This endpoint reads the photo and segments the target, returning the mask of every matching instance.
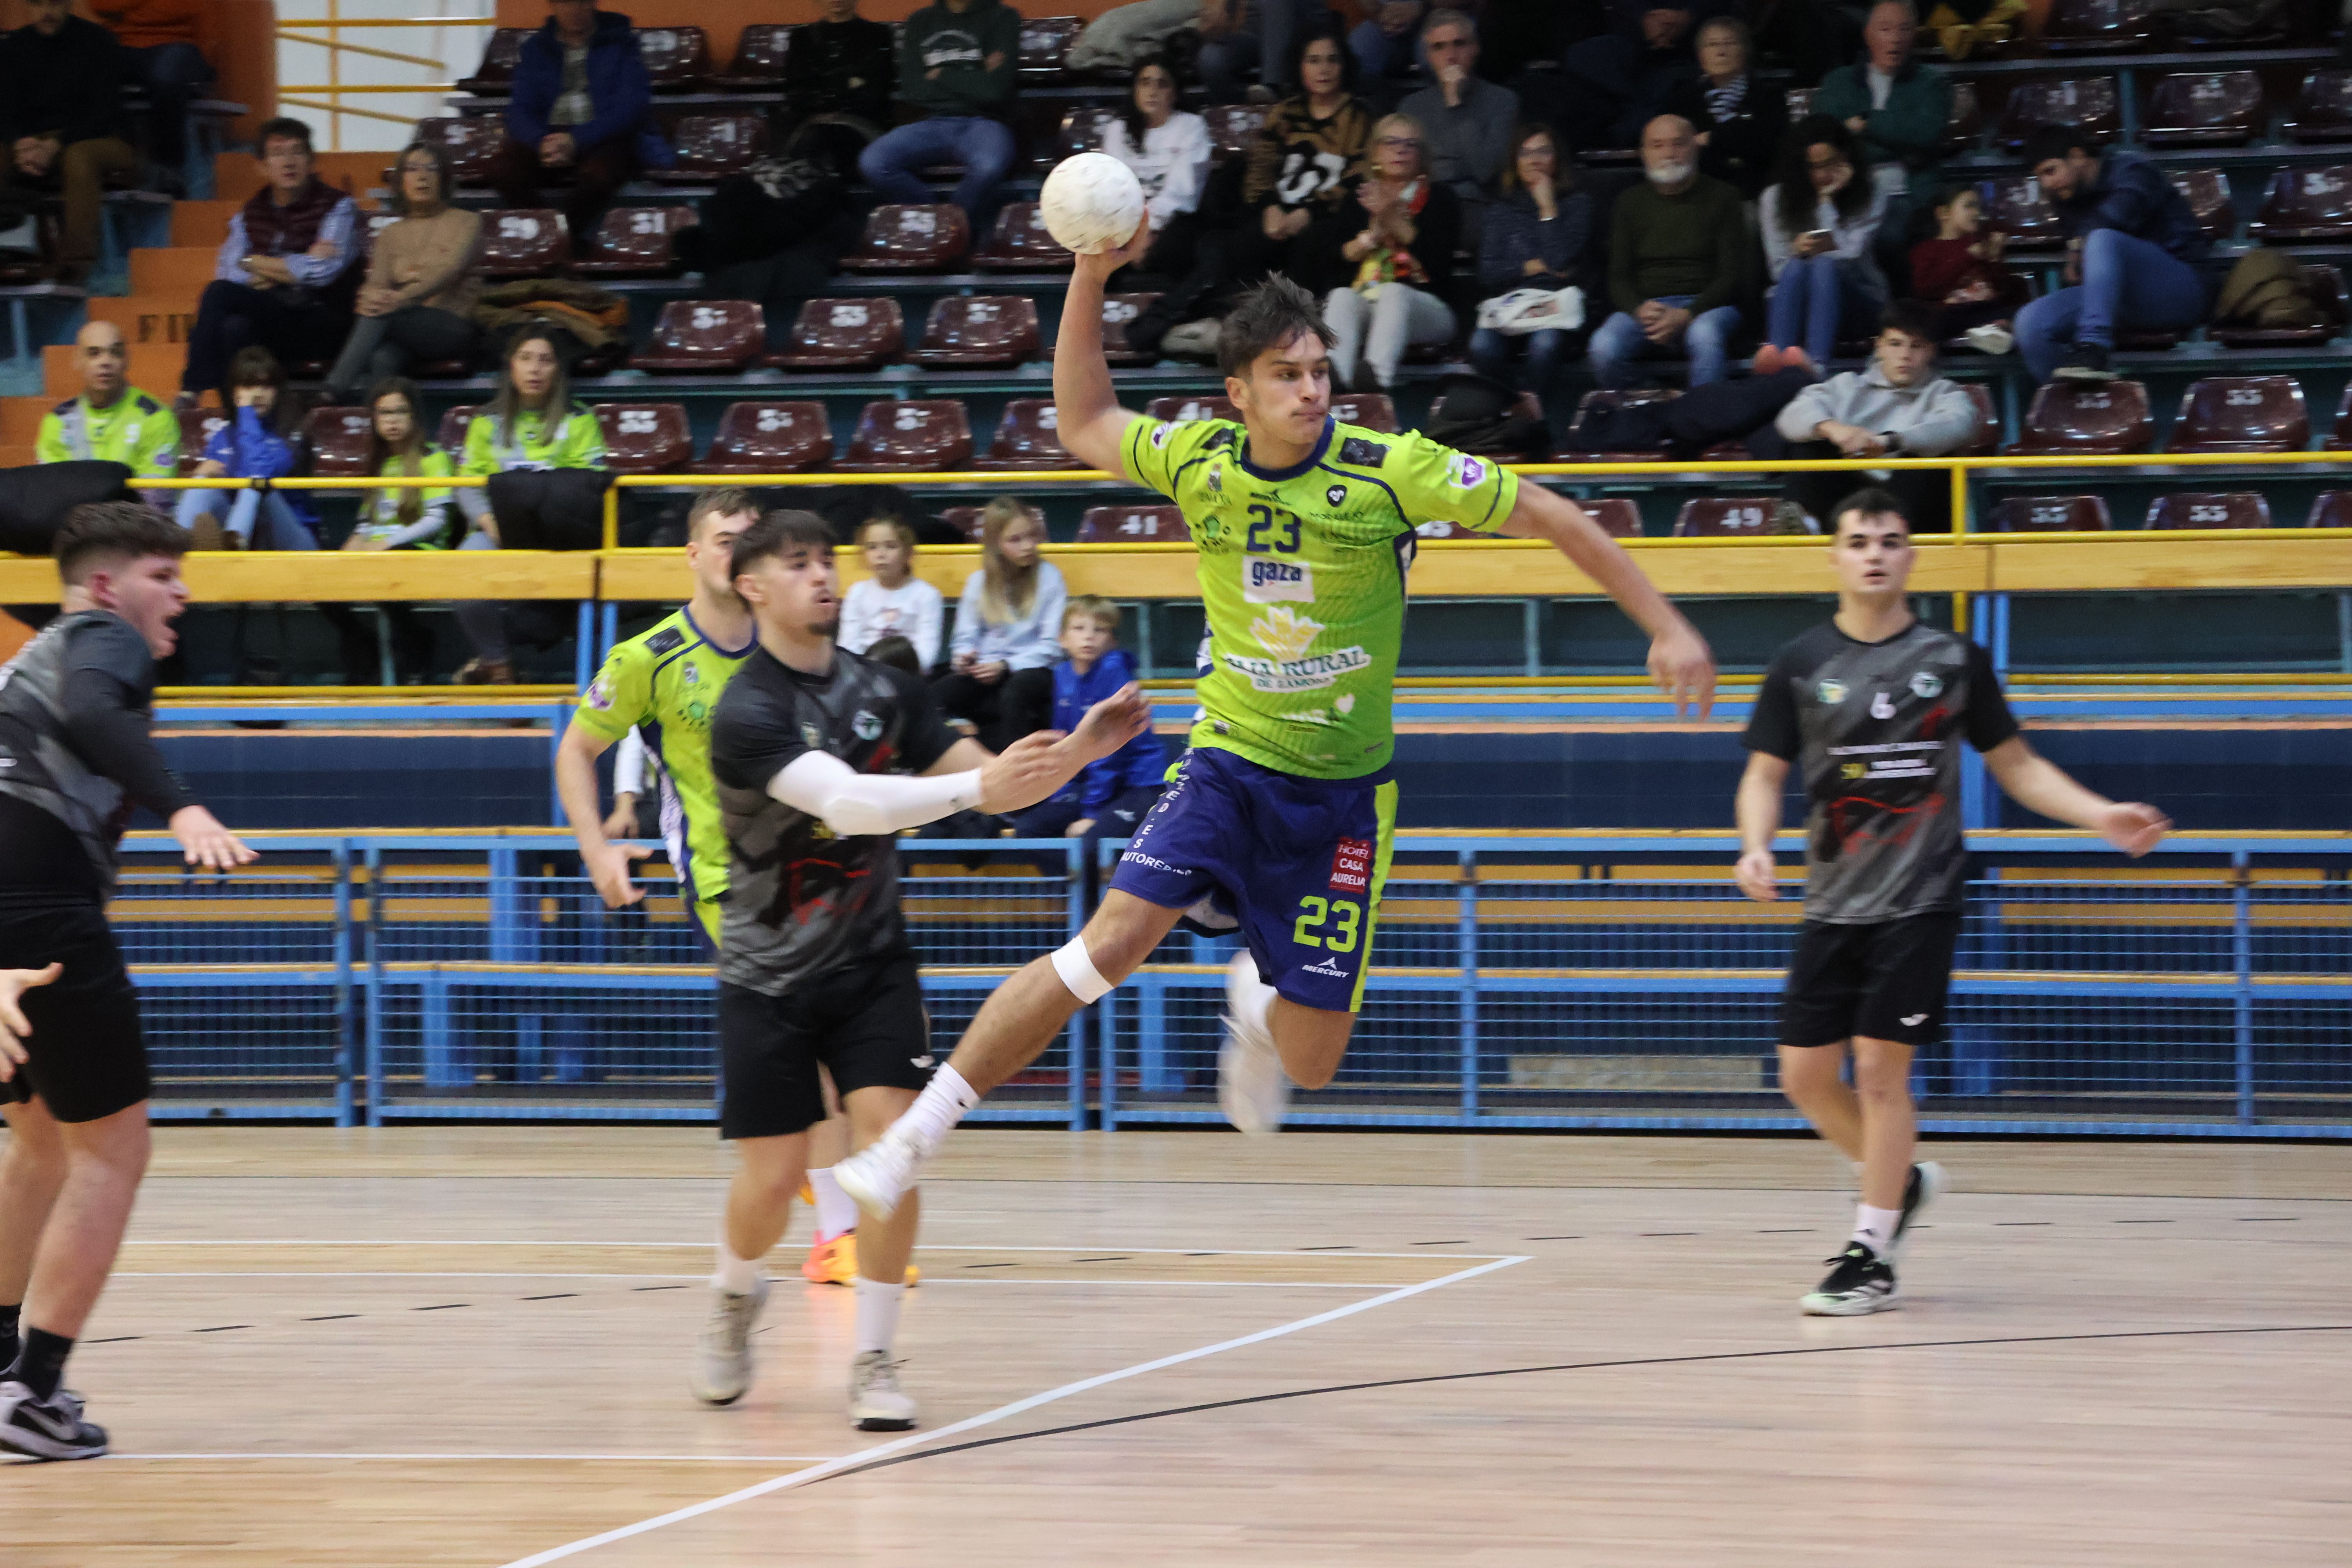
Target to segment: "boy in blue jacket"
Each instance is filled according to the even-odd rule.
[[[629,16],[599,11],[593,0],[550,0],[550,20],[525,40],[517,61],[506,118],[508,141],[494,161],[488,179],[506,207],[538,207],[540,187],[569,183],[563,211],[574,245],[584,244],[616,192],[643,168],[671,166],[676,158],[652,121],[652,87]]]
[[[253,344],[238,351],[230,366],[228,379],[233,405],[227,419],[205,440],[195,477],[272,480],[292,476],[302,464],[300,438],[290,431],[295,412],[285,397],[283,368],[267,348]],[[191,532],[195,550],[247,549],[304,552],[318,549],[316,514],[300,492],[247,488],[239,489],[192,489],[182,491],[175,519]]]
[[[1092,840],[1107,835],[1122,840],[1131,835],[1161,794],[1169,763],[1162,742],[1149,728],[1119,750],[1084,769],[1065,789],[1013,819],[1015,837],[1079,837]],[[1059,641],[1068,658],[1055,667],[1052,729],[1072,731],[1093,704],[1137,679],[1134,658],[1116,644],[1122,613],[1112,600],[1091,595],[1071,597],[1063,616]],[[1094,863],[1090,843],[1086,863]]]

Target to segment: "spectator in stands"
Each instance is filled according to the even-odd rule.
[[[2118,331],[2166,331],[2186,330],[2201,321],[2210,300],[2198,266],[2210,246],[2191,208],[2157,164],[2141,155],[2100,148],[2075,127],[2053,125],[2035,133],[2024,148],[2025,162],[2053,203],[2069,239],[2064,276],[2069,285],[2025,306],[2015,318],[2018,345],[2034,378],[2111,379],[2110,355]]]
[[[1908,203],[1895,199],[1915,189],[1923,195],[1935,190],[1943,139],[1952,113],[1952,86],[1944,72],[1923,66],[1912,58],[1918,23],[1909,0],[1881,0],[1871,9],[1864,31],[1864,58],[1829,72],[1813,93],[1811,111],[1838,118],[1858,135],[1873,177],[1890,198],[1890,214],[1908,213]]]
[[[1790,88],[1815,88],[1829,72],[1854,58],[1860,29],[1842,6],[1824,0],[1736,0],[1730,9],[1750,31],[1752,63],[1759,69],[1786,69]],[[1762,167],[1769,170],[1775,148],[1767,149]]]
[[[939,661],[944,624],[944,599],[939,590],[911,573],[918,540],[913,527],[894,515],[868,518],[859,528],[856,541],[870,575],[849,587],[842,603],[838,645],[853,653],[866,653],[875,643],[886,637],[904,638],[912,647],[919,662],[917,673],[928,673]]]
[[[1576,284],[1591,229],[1593,199],[1572,186],[1573,174],[1559,157],[1554,132],[1539,123],[1519,129],[1510,163],[1501,174],[1501,197],[1489,213],[1477,248],[1478,282],[1482,295],[1490,299],[1522,289],[1560,290]],[[1469,357],[1477,371],[1497,381],[1513,381],[1513,360],[1524,350],[1523,385],[1541,395],[1551,384],[1570,343],[1570,331],[1554,327],[1514,335],[1483,326],[1470,338]]]
[[[1665,109],[1695,125],[1701,148],[1700,172],[1729,184],[1749,201],[1757,200],[1772,176],[1787,122],[1787,104],[1784,93],[1758,80],[1752,70],[1752,44],[1748,26],[1734,16],[1710,18],[1696,30],[1696,51],[1701,75],[1676,87]]]
[[[367,552],[398,550],[441,551],[454,544],[459,516],[454,489],[406,487],[363,491],[360,519],[341,547],[344,552]],[[423,398],[414,383],[396,377],[377,382],[366,395],[372,425],[367,472],[378,478],[450,478],[456,471],[450,456],[427,438],[422,416]],[[434,665],[434,640],[415,605],[405,602],[388,601],[378,605],[389,634],[395,681],[403,685],[421,685]],[[371,684],[380,672],[373,636],[354,614],[329,616],[343,637],[345,679],[352,684]]]
[[[1982,199],[1975,185],[1947,186],[1932,206],[1933,237],[1920,239],[1909,252],[1913,297],[1939,307],[1945,335],[1964,335],[1971,346],[1992,355],[2008,353],[2014,341],[2009,323],[2030,297],[2024,282],[2007,268],[2002,258],[2004,236],[1985,228]]]
[[[203,392],[218,390],[228,407],[225,380],[231,357],[247,345],[267,346],[285,364],[330,359],[349,335],[359,279],[356,206],[352,198],[316,178],[310,127],[297,120],[280,118],[265,122],[257,133],[258,157],[268,182],[234,216],[217,258],[215,279],[201,294],[184,370],[182,402],[191,406]]]
[[[1865,335],[1887,304],[1888,286],[1872,254],[1888,199],[1871,178],[1855,169],[1856,140],[1842,122],[1827,116],[1809,116],[1784,141],[1777,180],[1762,195],[1759,215],[1764,249],[1772,282],[1765,347],[1758,354],[1759,374],[1778,370],[1785,350],[1788,363],[1826,368],[1840,337]]]
[[[206,7],[205,0],[91,0],[90,12],[114,34],[121,50],[124,80],[143,88],[152,107],[148,124],[149,182],[156,188],[178,197],[186,194],[186,124],[190,106],[202,89],[215,80],[215,72],[203,52],[199,26]]]
[[[1373,116],[1354,92],[1354,62],[1335,26],[1324,21],[1300,33],[1290,76],[1301,83],[1299,92],[1275,104],[1249,150],[1243,193],[1250,216],[1228,246],[1232,283],[1250,283],[1269,271],[1281,270],[1310,290],[1329,289],[1341,279],[1340,247],[1360,226],[1351,196],[1363,175]]]
[[[77,285],[85,280],[100,251],[102,191],[110,181],[127,184],[138,175],[139,155],[124,136],[120,51],[115,39],[102,26],[69,14],[68,0],[26,0],[29,24],[0,37],[0,136],[8,145],[8,158],[0,166],[0,197],[56,194],[62,196],[64,208],[55,264],[59,280]]]
[[[1738,191],[1698,172],[1695,132],[1687,120],[1662,115],[1643,129],[1641,150],[1645,181],[1618,195],[1612,213],[1607,292],[1615,310],[1592,335],[1590,349],[1594,373],[1603,388],[1625,385],[1633,362],[1680,351],[1689,357],[1688,384],[1695,387],[1718,380],[1726,374],[1729,343],[1745,321],[1743,308],[1752,292],[1752,238]]]
[[[808,157],[821,145],[827,155],[814,160],[843,174],[855,167],[857,156],[890,124],[896,76],[895,41],[889,26],[856,16],[857,0],[818,0],[821,19],[792,28],[784,74],[784,111],[795,119],[788,147]]]
[[[337,402],[348,401],[361,386],[404,373],[414,361],[464,360],[472,354],[478,335],[471,314],[479,298],[483,226],[478,214],[449,204],[450,172],[440,146],[419,142],[402,152],[393,205],[401,216],[375,235],[365,276],[355,300],[357,321],[327,380],[330,395]]]
[[[72,350],[82,389],[75,397],[57,405],[40,420],[35,452],[40,464],[95,460],[119,462],[131,469],[134,478],[163,479],[176,477],[182,434],[177,416],[159,399],[127,384],[127,346],[120,328],[105,321],[91,321],[79,329]]]
[[[1176,110],[1178,88],[1171,63],[1156,56],[1139,64],[1132,74],[1129,98],[1116,118],[1105,125],[1102,150],[1133,168],[1144,191],[1153,242],[1139,265],[1142,271],[1179,279],[1192,270],[1197,253],[1200,204],[1213,152],[1206,125],[1200,115]]]
[[[508,139],[490,166],[489,181],[506,207],[535,207],[541,186],[569,183],[563,210],[572,236],[591,235],[615,192],[645,167],[667,167],[675,158],[652,121],[652,86],[629,17],[598,10],[594,0],[549,0],[551,19],[524,41],[516,64],[506,117]]]
[[[1016,157],[1015,139],[1006,121],[1016,93],[1021,18],[1003,0],[937,0],[908,18],[900,43],[898,98],[919,118],[888,132],[863,150],[858,170],[886,202],[923,205],[934,198],[918,171],[933,164],[961,164],[964,171],[952,197],[978,234],[996,192]]]
[[[1505,167],[1521,109],[1517,94],[1475,74],[1481,50],[1475,22],[1464,12],[1448,8],[1430,12],[1420,37],[1434,84],[1405,98],[1399,110],[1420,124],[1426,142],[1424,160],[1433,178],[1450,188],[1462,205],[1465,241],[1475,247],[1494,184]]]
[[[1409,74],[1415,65],[1419,29],[1426,10],[1426,0],[1373,0],[1362,8],[1370,14],[1349,33],[1348,41],[1361,80],[1370,85]],[[1389,91],[1379,94],[1380,102],[1395,102]]]
[[[194,477],[268,481],[292,476],[304,461],[299,412],[285,390],[285,370],[268,348],[254,344],[239,350],[231,362],[228,376],[230,418],[206,442]],[[191,489],[181,492],[175,520],[190,532],[196,551],[239,550],[316,551],[317,514],[299,493],[251,487],[238,489]]]
[[[1079,837],[1087,841],[1085,862],[1094,863],[1093,842],[1106,837],[1122,840],[1131,836],[1163,792],[1169,762],[1163,742],[1148,726],[1119,750],[1089,765],[1059,792],[1013,818],[1012,836],[1024,838]],[[1135,659],[1117,645],[1122,613],[1113,600],[1090,595],[1070,598],[1061,621],[1060,646],[1066,658],[1054,668],[1051,726],[1068,733],[1095,704],[1138,679]]]
[[[1562,104],[1558,126],[1572,149],[1621,148],[1638,145],[1646,125],[1662,113],[1678,89],[1697,78],[1698,67],[1692,51],[1693,4],[1705,0],[1677,0],[1673,5],[1647,0],[1611,0],[1612,30],[1574,45],[1562,63],[1573,92]]]
[[[498,395],[468,424],[459,475],[483,478],[516,470],[603,469],[606,451],[593,411],[572,399],[561,342],[553,329],[534,325],[519,331],[507,346]],[[504,605],[494,600],[458,601],[455,614],[476,652],[454,678],[460,684],[510,684],[514,678]],[[483,488],[459,489],[458,503],[471,528],[458,547],[466,551],[500,548],[500,528]]]
[[[1751,437],[1748,444],[1759,458],[1856,458],[1944,457],[1965,448],[1979,432],[1979,409],[1959,384],[1935,374],[1942,330],[1933,308],[1901,300],[1885,309],[1867,369],[1833,375],[1805,387],[1782,408],[1772,428],[1785,447]],[[1947,531],[1949,525],[1949,476],[1941,470],[1900,470],[1886,475],[1883,482],[1905,500],[1904,510],[1921,531]],[[1850,472],[1829,472],[1817,475],[1790,475],[1790,492],[1818,517],[1853,480]]]
[[[1053,666],[1062,656],[1056,637],[1067,594],[1061,575],[1040,553],[1047,535],[1042,520],[1032,509],[1012,497],[1000,497],[988,503],[982,513],[982,568],[969,575],[956,611],[950,671],[936,687],[944,714],[973,722],[982,744],[1000,753],[1015,740],[1046,727],[1054,697]]]
[[[1341,247],[1342,258],[1355,269],[1354,282],[1333,289],[1326,301],[1325,317],[1335,335],[1330,357],[1333,384],[1354,390],[1391,390],[1402,355],[1409,346],[1443,344],[1453,339],[1455,315],[1446,300],[1463,216],[1452,189],[1427,172],[1422,127],[1402,113],[1387,116],[1374,130],[1371,176],[1360,184],[1357,202],[1367,216],[1362,229]]]

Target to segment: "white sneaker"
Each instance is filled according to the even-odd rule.
[[[917,1138],[896,1124],[874,1142],[836,1163],[833,1168],[835,1183],[868,1215],[878,1221],[889,1218],[908,1190],[916,1185],[932,1152],[922,1147]]]
[[[1945,1168],[1938,1163],[1929,1161],[1915,1163],[1909,1176],[1896,1229],[1887,1251],[1890,1263],[1899,1258],[1916,1221],[1948,1189],[1949,1180]]]
[[[870,1351],[858,1353],[852,1362],[847,1411],[854,1429],[864,1431],[908,1431],[917,1426],[917,1404],[900,1389],[898,1375],[901,1362],[890,1359],[887,1351]]]
[[[753,1363],[749,1339],[772,1291],[770,1282],[763,1276],[751,1294],[739,1294],[713,1288],[711,1310],[698,1349],[690,1387],[697,1397],[710,1405],[727,1405],[742,1397],[752,1383]]]
[[[1290,1096],[1290,1083],[1266,1021],[1276,992],[1259,979],[1254,957],[1245,947],[1234,959],[1227,973],[1228,1010],[1223,1020],[1226,1031],[1219,1055],[1218,1083],[1220,1106],[1229,1121],[1245,1135],[1266,1136],[1279,1131]]]
[[[2010,353],[2014,346],[2013,333],[1996,323],[1987,323],[1969,330],[1963,336],[1971,347],[1989,355],[1999,355]]]

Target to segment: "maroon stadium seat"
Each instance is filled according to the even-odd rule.
[[[487,43],[481,61],[474,74],[453,84],[457,90],[469,93],[503,92],[510,86],[523,43],[534,28],[497,27]]]
[[[1769,538],[1777,532],[1776,520],[1780,502],[1778,497],[1747,497],[1697,498],[1683,503],[1672,531],[1675,537],[1721,538]]]
[[[572,247],[563,217],[558,210],[543,209],[501,209],[484,213],[482,222],[483,245],[480,268],[484,277],[495,279],[543,278],[559,274],[570,262]]]
[[[1570,426],[1572,432],[1585,428],[1589,414],[1649,403],[1669,401],[1680,395],[1678,389],[1664,388],[1605,389],[1589,391],[1580,398]],[[1663,461],[1666,456],[1664,447],[1597,451],[1571,450],[1560,453],[1561,460],[1570,462],[1594,462]]]
[[[2308,327],[2272,328],[2219,325],[2208,327],[2208,336],[2217,342],[2231,347],[2261,348],[2315,344],[2332,341],[2352,323],[2352,307],[2347,307],[2347,296],[2342,273],[2332,264],[2304,261],[2315,299],[2324,312],[2322,323]]]
[[[2104,142],[2115,136],[2122,128],[2116,79],[2111,76],[2022,82],[2012,90],[2003,112],[1997,139],[2014,151],[2042,126],[2057,124],[2071,125],[2095,141]]]
[[[2352,384],[2347,384],[2339,404],[2334,429],[2324,449],[2331,451],[2352,450]]]
[[[945,271],[963,258],[970,246],[970,230],[964,213],[952,205],[885,205],[875,208],[853,248],[839,262],[845,269],[858,271]]]
[[[435,117],[418,121],[414,140],[438,147],[449,165],[453,186],[478,186],[487,182],[490,165],[507,141],[502,119],[488,117],[449,118]]]
[[[2261,79],[2254,70],[2243,70],[2171,74],[2158,79],[2151,94],[2140,138],[2154,146],[2237,145],[2251,141],[2263,130],[2264,101]]]
[[[1974,81],[1960,80],[1953,83],[1951,106],[1939,146],[1947,153],[1958,153],[1973,144],[1982,133],[1984,125],[1979,97]]]
[[[1180,507],[1169,505],[1093,506],[1083,514],[1075,540],[1079,543],[1184,543],[1191,538]]]
[[[2305,78],[2294,118],[2284,124],[2283,130],[2289,138],[2304,142],[2328,142],[2352,141],[2352,69],[2322,69]]]
[[[1158,420],[1175,422],[1209,419],[1239,420],[1240,415],[1231,400],[1221,396],[1186,395],[1161,397],[1151,400],[1146,406],[1146,416]]]
[[[2307,526],[2316,528],[2352,529],[2352,491],[2330,490],[2315,497],[2306,521]]]
[[[1620,497],[1593,500],[1581,500],[1575,502],[1596,525],[1613,538],[1640,538],[1643,533],[1638,503],[1632,499]]]
[[[1990,387],[1982,382],[1972,381],[1960,384],[1977,408],[1979,416],[1977,432],[1957,455],[1965,456],[1990,456],[1996,453],[2000,429],[1999,413]]]
[[[1075,265],[1075,256],[1055,240],[1045,228],[1040,208],[1034,202],[1008,202],[999,212],[987,239],[973,255],[973,265],[981,269],[1029,271],[1066,268]]]
[[[230,421],[226,412],[218,408],[184,408],[179,411],[181,439],[177,477],[189,477],[201,459],[205,446],[215,433],[227,427]]]
[[[677,157],[672,168],[646,170],[647,176],[660,184],[705,184],[741,172],[766,149],[766,120],[759,115],[737,112],[680,115],[669,125],[668,139]]]
[[[765,332],[761,307],[755,302],[740,300],[674,300],[664,305],[646,347],[630,354],[632,367],[651,372],[736,373],[748,368],[763,354]]]
[[[655,92],[681,92],[700,89],[709,66],[710,58],[708,36],[703,27],[690,26],[642,26],[635,29],[639,52]]]
[[[673,250],[673,234],[696,221],[694,210],[687,207],[636,206],[611,208],[604,215],[584,255],[573,263],[574,271],[585,277],[657,277],[674,275],[681,267]]]
[[[767,357],[766,363],[775,368],[814,370],[866,370],[898,359],[904,348],[904,322],[900,306],[894,298],[816,299],[804,301],[794,322],[787,348]]]
[[[970,543],[978,544],[982,542],[984,530],[983,520],[984,507],[961,505],[943,508],[939,514],[940,520],[945,525],[957,531]]]
[[[2281,452],[2307,450],[2310,434],[2308,416],[2302,386],[2290,375],[2209,377],[2195,382],[2185,394],[2166,449],[2174,453]]]
[[[1108,363],[1115,365],[1137,365],[1155,363],[1160,356],[1157,351],[1147,352],[1129,347],[1126,336],[1128,326],[1161,296],[1156,293],[1106,295],[1102,316],[1103,355]]]
[[[593,405],[606,447],[608,467],[617,473],[677,473],[687,471],[693,458],[692,437],[686,407],[677,403],[603,403]]]
[[[704,458],[694,466],[694,471],[705,474],[750,474],[797,472],[825,467],[832,459],[833,441],[824,405],[812,401],[745,401],[730,404],[721,414],[719,428]]]
[[[2352,163],[2323,167],[2283,168],[2273,171],[2262,209],[2248,226],[2249,237],[2260,242],[2303,241],[2340,241],[2352,237]]]
[[[468,427],[475,417],[484,413],[487,405],[461,405],[450,407],[444,415],[437,428],[436,444],[456,462],[464,449]]]
[[[2147,47],[2152,37],[2153,0],[2055,0],[2043,28],[2042,41],[2046,51],[2057,55],[2120,52]]]
[[[312,409],[305,421],[304,438],[310,455],[310,475],[319,478],[365,477],[371,475],[372,418],[368,409],[355,406],[322,406]]]
[[[1999,532],[2106,531],[2112,527],[2105,500],[2095,495],[2013,498],[2003,500],[1995,515]]]
[[[1118,110],[1097,104],[1081,104],[1065,114],[1060,124],[1053,162],[1082,152],[1101,150],[1105,126],[1118,118]]]
[[[2145,386],[2135,380],[2115,380],[2102,383],[2054,381],[2037,388],[2025,418],[2023,437],[2007,449],[2010,456],[2137,453],[2149,450],[2153,434],[2152,416]]]
[[[1008,400],[986,457],[975,463],[977,468],[992,470],[1034,470],[1081,469],[1087,467],[1061,446],[1056,431],[1058,416],[1052,398],[1025,398]]]
[[[1399,427],[1392,400],[1385,394],[1338,394],[1331,398],[1330,416],[1338,422],[1384,433],[1396,433]]]
[[[1042,349],[1035,301],[1026,295],[950,296],[934,300],[927,314],[922,341],[910,356],[917,364],[934,368],[1015,364],[1038,358]]]
[[[973,454],[973,442],[964,405],[955,399],[933,400],[876,400],[863,408],[846,455],[835,467],[849,472],[939,471],[968,468]]]
[[[1250,144],[1257,136],[1266,118],[1266,108],[1260,104],[1208,105],[1200,111],[1207,126],[1213,147],[1213,158],[1219,163],[1245,154]]]
[[[1993,194],[1985,226],[2007,235],[2010,248],[2020,250],[2061,247],[2066,238],[2057,212],[2039,181],[2029,175],[2021,177],[2000,177],[1990,182]]]
[[[2158,496],[2149,507],[2144,525],[2150,530],[2215,529],[2265,529],[2274,527],[2265,498],[2254,492],[2180,492]]]
[[[2229,237],[2237,228],[2238,216],[2224,173],[2215,167],[2168,171],[2168,178],[2187,202],[2209,241]]]
[[[773,90],[781,85],[790,47],[791,26],[782,24],[751,24],[742,27],[733,57],[724,74],[714,74],[709,79],[714,89],[740,91]]]
[[[1085,25],[1084,17],[1062,16],[1023,19],[1019,37],[1019,70],[1022,76],[1033,80],[1062,74],[1072,45]]]

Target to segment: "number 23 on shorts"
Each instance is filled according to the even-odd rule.
[[[1302,898],[1294,928],[1294,942],[1302,947],[1319,947],[1335,953],[1347,953],[1355,950],[1361,923],[1362,905],[1350,900],[1328,900],[1315,895]],[[1338,929],[1327,935],[1315,935],[1328,921],[1335,922]]]

